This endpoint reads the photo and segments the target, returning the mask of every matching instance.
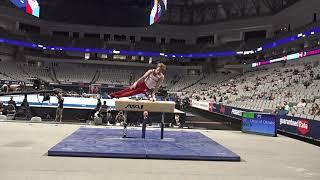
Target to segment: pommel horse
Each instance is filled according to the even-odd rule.
[[[163,139],[164,135],[164,121],[165,113],[174,113],[175,106],[175,102],[169,101],[160,101],[140,100],[133,100],[125,98],[115,99],[115,109],[118,111],[124,111],[125,115],[127,111],[145,112],[143,111],[154,112],[160,112],[162,113],[161,124],[161,139]],[[123,137],[126,137],[127,132],[126,121],[127,118],[125,118],[124,127],[124,132]],[[142,130],[142,138],[144,138],[146,128],[144,123]]]

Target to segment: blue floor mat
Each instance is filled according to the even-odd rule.
[[[141,131],[139,130],[128,129],[128,138],[122,138],[123,131],[120,129],[85,128],[80,128],[68,137],[57,144],[48,151],[48,156],[69,156],[92,157],[132,158],[157,159],[194,160],[223,161],[240,161],[240,157],[236,154],[209,138],[198,132],[176,131],[164,131],[164,139],[160,140],[160,130],[147,130],[145,139],[141,139]]]

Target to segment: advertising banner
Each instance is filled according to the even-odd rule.
[[[205,101],[201,101],[193,100],[192,98],[191,102],[191,106],[195,108],[207,111],[209,111],[209,102]]]
[[[277,128],[280,132],[281,131],[295,135],[296,135],[315,140],[320,141],[320,121],[313,120],[296,117],[284,116],[280,116],[282,117],[277,116],[276,118],[277,124]],[[234,107],[226,106],[222,104],[217,104],[212,102],[191,100],[193,101],[192,102],[191,106],[199,109],[226,116],[241,120],[242,122],[242,116],[244,112],[258,112],[260,111],[255,111],[244,109]]]
[[[305,137],[307,138],[314,139],[320,141],[320,121],[306,119],[297,117],[283,116],[279,116],[277,122],[277,126],[278,130],[292,134]]]

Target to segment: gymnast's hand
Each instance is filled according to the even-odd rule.
[[[135,89],[137,85],[136,81],[135,83],[133,83],[130,87],[130,89]]]
[[[155,95],[149,95],[149,100],[155,102],[156,100]]]

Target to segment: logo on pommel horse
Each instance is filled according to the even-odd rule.
[[[142,110],[144,106],[145,105],[139,105],[129,104],[124,108],[129,109],[141,109]]]

